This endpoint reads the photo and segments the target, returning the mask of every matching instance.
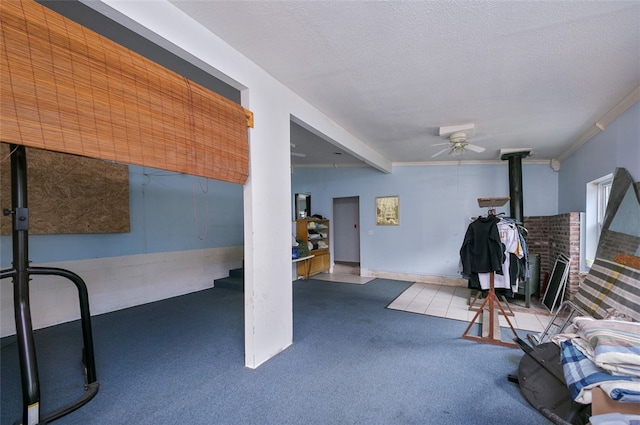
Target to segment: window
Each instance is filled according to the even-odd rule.
[[[598,207],[597,214],[598,231],[598,235],[601,233],[606,212],[606,209],[608,202],[611,190],[612,182],[612,177],[606,178],[606,180],[596,183],[597,189],[597,203]]]
[[[599,238],[605,216],[613,179],[613,173],[607,175],[587,183],[586,192],[586,210],[585,218],[583,222],[583,255],[581,255],[581,271],[587,271],[595,259]]]

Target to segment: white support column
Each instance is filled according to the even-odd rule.
[[[277,92],[268,97],[262,90],[270,84],[266,84],[261,87],[259,96],[252,90],[243,91],[243,104],[254,112],[255,127],[250,130],[250,176],[244,188],[245,273],[244,298],[245,320],[245,366],[255,368],[292,344],[293,334],[293,319],[291,265],[291,190],[289,132],[289,114],[271,99],[277,99]]]
[[[132,2],[113,0],[103,0],[86,4],[189,61],[197,58],[199,66],[242,91],[242,105],[254,113],[254,128],[250,130],[250,176],[244,187],[244,206],[245,322],[245,363],[247,367],[255,368],[290,345],[293,333],[291,273],[291,255],[290,172],[289,109],[284,98],[290,92],[265,72],[167,1],[156,1],[151,9],[145,2]]]

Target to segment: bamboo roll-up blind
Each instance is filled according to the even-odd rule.
[[[1,33],[0,140],[38,148],[146,166],[243,184],[248,176],[248,127],[251,123],[251,113],[235,103],[103,37],[31,0],[0,2]]]

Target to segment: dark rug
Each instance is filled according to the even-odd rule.
[[[312,280],[294,282],[294,344],[255,370],[244,368],[243,293],[228,289],[212,289],[93,317],[93,327],[100,392],[87,405],[55,422],[59,424],[356,424],[476,424],[509,425],[550,423],[525,401],[517,386],[506,379],[515,371],[522,354],[519,350],[463,340],[464,322],[401,312],[385,307],[412,283],[379,279],[360,286]],[[77,398],[82,392],[80,323],[73,322],[36,331],[43,412],[51,411]],[[1,424],[12,424],[21,414],[21,394],[15,338],[2,339],[1,362]]]

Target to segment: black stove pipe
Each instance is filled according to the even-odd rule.
[[[501,155],[501,160],[508,160],[509,180],[510,212],[510,217],[520,223],[523,223],[523,201],[522,178],[522,158],[526,157],[530,155],[530,151],[520,151]]]

